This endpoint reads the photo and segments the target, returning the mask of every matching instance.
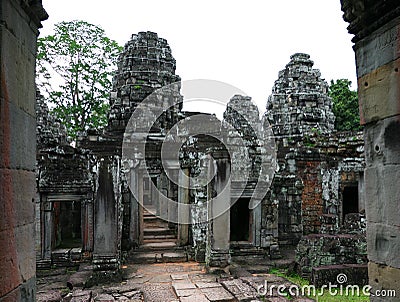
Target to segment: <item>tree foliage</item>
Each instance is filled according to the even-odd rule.
[[[357,92],[350,89],[351,83],[348,79],[339,79],[336,81],[331,80],[328,95],[332,98],[333,104],[333,112],[336,118],[335,123],[335,128],[339,131],[356,131],[361,130],[359,112],[358,99]]]
[[[66,125],[69,137],[75,138],[78,131],[86,130],[90,128],[99,129],[107,123],[107,113],[109,109],[108,96],[112,83],[112,74],[115,68],[118,55],[122,49],[117,43],[106,36],[102,28],[83,21],[72,21],[70,22],[62,22],[55,25],[54,34],[38,39],[37,68],[37,84],[41,92],[47,99],[53,112]]]

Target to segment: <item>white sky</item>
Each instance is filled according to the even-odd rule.
[[[258,106],[261,114],[265,111],[265,104],[280,70],[289,62],[291,55],[297,52],[309,53],[315,63],[314,67],[321,70],[322,75],[328,82],[332,79],[347,78],[353,82],[353,89],[356,89],[355,59],[351,41],[352,36],[347,33],[347,24],[343,21],[339,0],[250,0],[246,1],[226,0],[204,0],[200,1],[156,0],[129,1],[119,0],[110,1],[80,0],[59,1],[53,0],[43,0],[43,4],[50,17],[43,25],[41,36],[52,34],[53,24],[63,21],[82,20],[102,27],[110,38],[123,45],[129,40],[131,35],[140,31],[155,31],[161,37],[167,39],[177,63],[177,72],[183,80],[202,79],[211,79],[225,82],[242,90],[249,95]],[[205,108],[195,108],[200,111],[206,111]]]

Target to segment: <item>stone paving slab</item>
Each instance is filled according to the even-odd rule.
[[[189,275],[185,273],[186,274],[182,274],[182,273],[180,274],[172,274],[170,275],[172,280],[177,281],[182,280],[189,281]]]
[[[196,282],[194,283],[201,282],[216,282],[216,276],[203,274],[192,274],[191,277],[192,282]]]
[[[174,282],[172,285],[172,286],[175,290],[176,292],[176,290],[187,289],[196,289],[196,288],[195,284],[194,284],[190,282]]]
[[[209,302],[209,300],[202,294],[198,295],[197,295],[186,297],[184,297],[180,298],[180,302]]]
[[[71,298],[70,302],[90,302],[92,295],[92,291],[84,290],[75,290],[72,294],[72,300]]]
[[[39,302],[57,302],[62,300],[62,297],[60,292],[56,290],[52,290],[52,291],[45,292],[41,292],[37,293],[36,301]]]
[[[169,275],[155,275],[157,276],[153,276],[149,281],[149,282],[154,283],[166,283],[171,282],[171,279]]]
[[[115,301],[114,297],[108,294],[101,294],[97,296],[94,300],[96,302],[113,302]]]
[[[198,288],[202,289],[203,288],[211,288],[219,287],[223,286],[219,283],[215,282],[196,282],[195,284]]]
[[[222,287],[217,287],[215,288],[205,288],[201,289],[201,291],[206,297],[206,298],[212,302],[235,302],[235,298],[226,290]]]
[[[176,295],[180,298],[185,297],[195,296],[198,295],[202,295],[202,291],[201,293],[200,289],[180,289],[182,290],[177,290],[175,291]]]
[[[257,298],[258,294],[256,290],[252,287],[241,280],[239,279],[234,279],[232,280],[226,280],[221,282],[222,286],[235,296],[236,299],[241,302],[242,301],[250,301]]]
[[[149,302],[168,302],[176,300],[177,298],[170,285],[168,284],[159,284],[147,283],[149,284],[145,284],[142,288],[144,299],[144,301]]]

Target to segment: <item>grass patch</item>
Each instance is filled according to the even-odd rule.
[[[321,291],[321,289],[317,289],[317,295],[308,295],[306,296],[319,302],[366,302],[370,301],[369,297],[360,293],[360,296],[348,296],[344,294],[342,295],[338,294],[334,296],[331,295],[327,289],[324,290],[323,295],[319,296],[318,295]],[[288,272],[287,270],[279,269],[271,269],[268,273],[282,277],[299,286],[300,287],[310,285],[309,281],[303,278],[297,274],[292,272]],[[286,297],[289,299],[290,301],[290,297]]]

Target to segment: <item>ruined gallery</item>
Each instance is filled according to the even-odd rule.
[[[270,86],[265,108],[258,108],[249,96],[237,94],[225,100],[226,107],[221,120],[212,114],[184,111],[181,78],[175,73],[176,63],[168,42],[154,32],[140,32],[131,36],[119,57],[110,98],[109,122],[103,131],[90,130],[79,134],[75,145],[71,145],[65,128],[52,114],[34,83],[36,39],[41,22],[48,17],[39,0],[29,1],[3,0],[0,5],[1,70],[0,145],[0,301],[204,301],[290,301],[276,296],[260,298],[257,285],[266,278],[272,282],[290,282],[270,273],[271,268],[286,268],[317,286],[336,281],[339,274],[346,274],[348,284],[400,291],[399,168],[400,149],[399,114],[400,5],[395,1],[342,0],[342,8],[349,32],[354,34],[361,122],[365,129],[359,132],[342,132],[334,129],[335,118],[326,82],[308,54],[295,52]],[[61,287],[46,290],[46,278],[52,271],[67,272]],[[148,267],[161,268],[159,282],[142,281]],[[371,301],[400,301],[395,298],[370,297]],[[294,301],[314,301],[302,295]],[[171,281],[160,280],[163,271]],[[203,90],[214,84],[205,80]],[[183,267],[189,267],[194,273],[183,272]]]

